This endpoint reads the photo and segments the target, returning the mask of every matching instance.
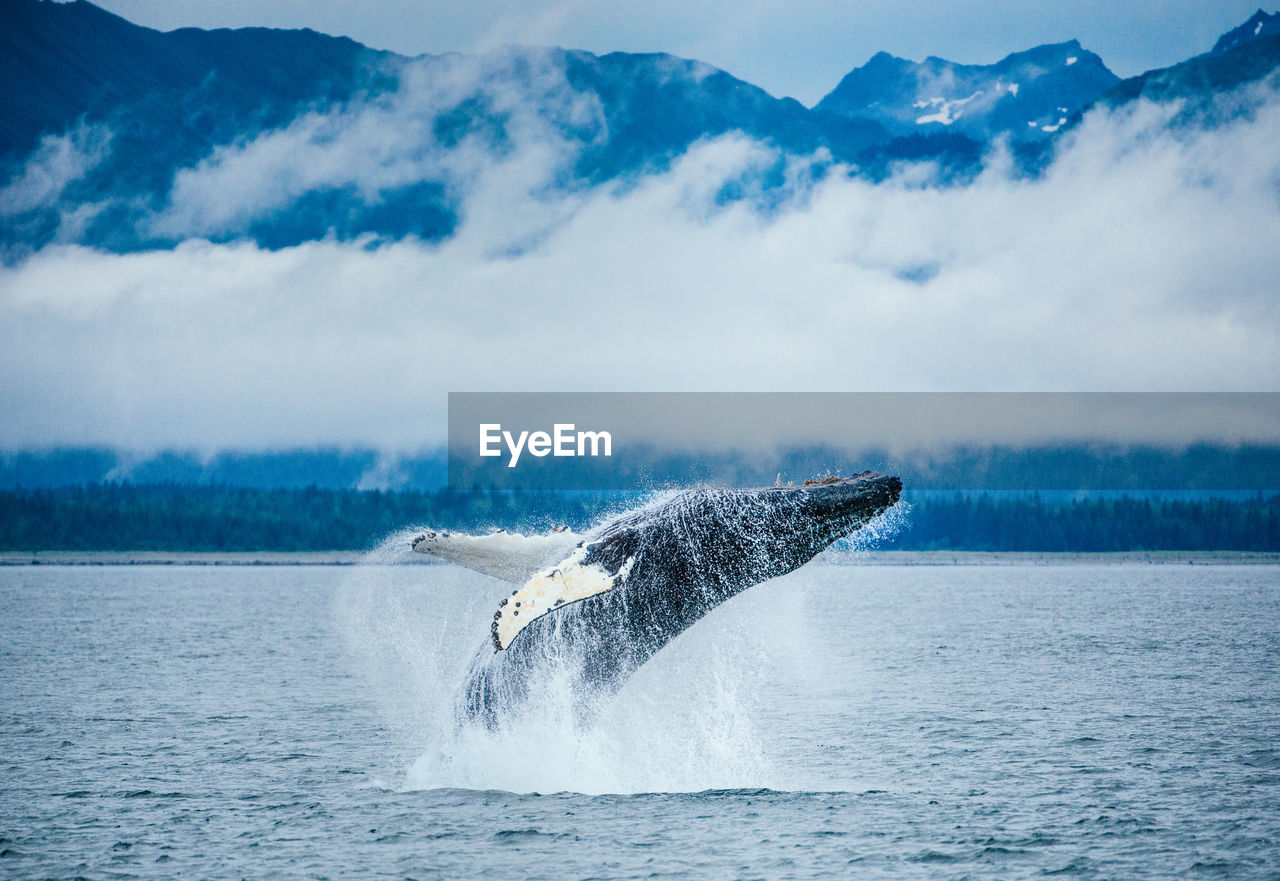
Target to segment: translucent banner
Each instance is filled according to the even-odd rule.
[[[870,469],[898,474],[914,490],[1259,490],[1280,487],[1280,393],[450,393],[448,480],[452,489],[559,490],[644,490],[693,484],[742,486],[795,482]]]

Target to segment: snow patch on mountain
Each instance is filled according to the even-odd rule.
[[[935,112],[924,116],[920,116],[915,122],[919,125],[938,123],[944,125],[950,125],[963,115],[963,111],[958,109],[978,98],[982,93],[977,92],[963,99],[948,100],[940,97],[936,97],[916,102],[913,106],[918,109],[929,107],[936,108]]]

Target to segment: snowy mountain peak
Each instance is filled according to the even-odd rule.
[[[1059,129],[1066,119],[1119,80],[1095,54],[1087,51],[1074,39],[1063,43],[1047,44],[1010,55],[992,65],[963,65],[933,55],[918,64],[882,52],[848,75],[816,107],[820,110],[875,120],[899,136],[940,131],[957,131],[983,141],[1006,132],[1018,140],[1039,139]]]

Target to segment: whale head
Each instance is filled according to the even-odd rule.
[[[796,503],[820,534],[819,541],[833,542],[866,524],[898,501],[902,490],[900,478],[867,471],[850,477],[806,481],[804,485],[779,489],[794,496]]]

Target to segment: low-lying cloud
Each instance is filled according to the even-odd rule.
[[[57,200],[68,185],[79,180],[101,163],[106,156],[110,145],[110,130],[103,126],[82,125],[63,135],[50,135],[42,138],[22,169],[0,188],[0,216],[11,217]]]
[[[266,132],[251,140],[218,147],[207,159],[176,174],[167,205],[141,222],[148,235],[176,239],[246,234],[253,222],[283,210],[310,191],[352,188],[366,205],[378,204],[387,192],[425,181],[438,182],[454,200],[462,200],[494,166],[522,169],[525,189],[544,185],[573,158],[573,149],[559,133],[561,127],[598,131],[604,124],[598,97],[572,90],[555,53],[546,50],[513,48],[477,56],[454,55],[416,60],[400,71],[398,89],[323,111],[306,112],[281,129]],[[521,147],[513,157],[491,142],[495,134],[482,125],[471,126],[466,116],[474,110],[489,120],[501,120],[501,138]]]
[[[1280,100],[1261,107],[1213,131],[1168,129],[1175,108],[1140,103],[1120,113],[1090,113],[1041,178],[1025,178],[998,151],[967,187],[937,185],[928,166],[908,166],[880,185],[834,170],[812,183],[805,159],[787,159],[794,183],[766,213],[750,198],[724,203],[725,185],[747,185],[781,159],[769,147],[734,136],[698,143],[667,172],[619,186],[552,195],[542,185],[566,162],[562,143],[527,135],[501,159],[444,169],[462,198],[461,227],[446,241],[316,241],[277,251],[191,239],[170,250],[120,255],[55,244],[0,272],[0,446],[90,443],[208,448],[331,443],[410,449],[444,440],[446,391],[455,390],[815,390],[1272,390],[1280,380],[1280,250]],[[403,113],[365,108],[323,118],[305,117],[181,173],[157,223],[208,231],[241,228],[254,211],[274,210],[317,180],[378,189],[409,161],[390,128],[405,121]]]

